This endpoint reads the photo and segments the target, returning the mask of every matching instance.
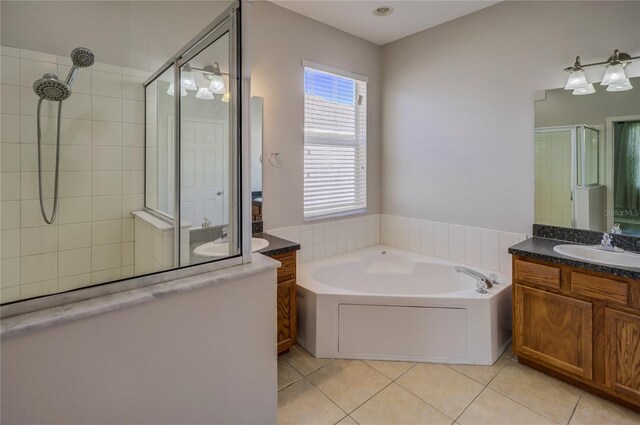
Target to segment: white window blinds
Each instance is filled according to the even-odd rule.
[[[367,81],[344,76],[305,65],[304,76],[304,218],[309,219],[366,209],[366,129]]]

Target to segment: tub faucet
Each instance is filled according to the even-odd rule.
[[[476,281],[476,292],[483,294],[487,294],[487,289],[491,288],[494,284],[490,278],[481,273],[471,269],[465,267],[459,266],[455,267],[456,272],[465,274],[475,279]]]

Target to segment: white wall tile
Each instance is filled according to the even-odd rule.
[[[109,72],[119,74],[123,73],[122,72],[122,68],[118,66],[103,63],[97,62],[95,62],[92,67],[92,70],[97,71],[105,72]]]
[[[98,221],[92,223],[92,229],[91,233],[92,241],[92,246],[96,246],[103,245],[121,243],[121,220],[116,220]]]
[[[23,59],[27,59],[35,61],[40,61],[52,63],[57,63],[57,57],[56,55],[40,52],[22,49],[20,49],[20,57]]]
[[[21,257],[21,285],[43,281],[49,281],[53,277],[57,277],[57,253],[44,254]]]
[[[93,98],[89,95],[79,93],[75,93],[65,101],[62,108],[62,117],[65,118],[81,120],[92,120],[91,99]]]
[[[92,94],[95,96],[115,97],[120,98],[122,95],[122,78],[121,74],[99,71],[94,69],[92,72]]]
[[[92,284],[92,276],[90,272],[85,274],[75,275],[76,276],[62,277],[58,278],[58,289],[60,292],[67,291],[80,288],[85,287]]]
[[[85,223],[63,224],[58,226],[58,246],[59,250],[67,250],[91,247],[92,233],[91,231],[92,227],[90,222]]]
[[[67,172],[61,171],[59,174],[59,198],[80,197],[89,196],[92,194],[91,187],[91,182],[93,178],[92,173],[88,171],[79,171]]]
[[[144,193],[144,171],[122,171],[122,194],[139,194]]]
[[[465,250],[480,251],[482,250],[482,231],[481,229],[468,226],[465,226]]]
[[[89,171],[92,169],[91,148],[90,146],[82,146],[62,145],[60,148],[60,171]]]
[[[498,253],[500,248],[499,241],[499,232],[494,230],[482,229],[482,252],[489,252]]]
[[[143,147],[145,139],[144,130],[144,125],[132,123],[122,123],[122,145],[132,147]]]
[[[94,171],[118,171],[122,169],[122,149],[118,146],[91,146],[91,169]]]
[[[21,299],[25,299],[30,298],[52,294],[58,292],[57,285],[57,279],[50,279],[52,280],[42,281],[38,282],[29,284],[22,284],[20,287],[20,295]]]
[[[122,171],[144,171],[144,148],[132,147],[123,147],[122,150]]]
[[[2,259],[20,257],[20,229],[14,229],[12,230],[8,230],[0,231],[0,254]]]
[[[99,96],[92,96],[91,116],[94,121],[106,121],[121,122],[121,100],[118,98],[114,98]]]
[[[120,267],[112,269],[92,272],[92,283],[95,284],[107,282],[121,279],[122,276]]]
[[[123,99],[121,104],[122,112],[122,122],[129,123],[145,124],[145,106],[143,101]]]
[[[20,85],[26,87],[32,87],[35,81],[43,78],[44,74],[50,73],[56,75],[58,71],[56,63],[38,61],[26,59],[20,59],[20,67],[19,71],[20,77]]]
[[[97,271],[116,268],[117,267],[121,267],[121,244],[114,244],[112,245],[92,246],[92,254],[91,261],[92,272]]]
[[[21,256],[49,253],[57,251],[58,242],[57,237],[57,226],[53,225],[48,225],[48,226],[25,228],[21,229],[21,240],[20,247]]]
[[[92,215],[92,209],[91,205],[92,201],[92,197],[79,197],[75,198],[63,198],[59,199],[59,223],[64,224],[86,222],[91,221]]]
[[[496,252],[486,251],[482,251],[481,256],[482,254],[482,260],[481,267],[488,270],[496,271],[500,271],[500,255]]]
[[[90,273],[91,271],[92,252],[91,248],[85,248],[81,249],[61,251],[58,254],[58,277],[65,277]]]
[[[112,220],[117,219],[121,217],[121,213],[122,197],[119,195],[111,195],[109,196],[94,196],[91,198],[91,220],[95,221]]]
[[[5,46],[0,46],[0,54],[4,56],[7,56],[19,58],[20,56],[20,50],[16,48]]]
[[[20,257],[15,257],[17,258],[2,259],[0,263],[1,268],[0,273],[0,287],[5,288],[20,285]]]
[[[6,85],[11,85],[18,86],[20,83],[20,63],[18,58],[3,55],[0,60],[1,67],[0,72],[1,84]]]
[[[91,142],[93,146],[120,146],[122,143],[122,124],[118,122],[96,121],[92,122],[91,135]]]
[[[464,246],[465,241],[464,230],[464,226],[455,224],[449,224],[449,244],[451,245]]]
[[[20,171],[20,144],[16,143],[2,143],[0,146],[0,170],[7,172],[10,171]]]
[[[117,195],[121,194],[122,190],[121,185],[121,171],[93,171],[91,174],[91,196]]]
[[[2,143],[20,143],[20,115],[10,115],[5,113],[4,109],[1,116],[0,127],[0,139]]]
[[[16,229],[20,228],[20,201],[4,201],[0,203],[0,230],[5,230]]]
[[[0,201],[19,200],[20,198],[20,172],[2,172],[0,175],[1,182],[0,183]]]
[[[20,114],[20,103],[21,99],[20,90],[19,86],[4,85],[4,84],[0,86],[0,109],[3,114]]]
[[[122,79],[122,97],[125,99],[144,101],[145,92],[143,84],[146,79],[145,77],[130,75],[123,74]]]

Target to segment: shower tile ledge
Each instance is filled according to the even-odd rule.
[[[281,263],[261,254],[254,254],[251,263],[231,267],[181,278],[144,287],[102,296],[18,315],[4,318],[0,321],[0,338],[6,338],[94,316],[162,298],[166,296],[187,292],[256,274],[270,270],[275,270]],[[274,287],[276,283],[274,278]]]

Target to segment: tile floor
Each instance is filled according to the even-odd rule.
[[[640,415],[520,364],[509,349],[493,366],[477,366],[378,361],[316,359],[299,346],[294,346],[291,351],[278,359],[278,424],[407,424],[462,425],[485,424],[489,425],[512,424],[591,424],[595,425],[640,424]]]

